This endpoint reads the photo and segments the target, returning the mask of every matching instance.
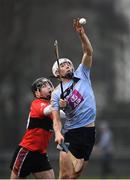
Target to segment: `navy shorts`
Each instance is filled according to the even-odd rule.
[[[71,153],[77,158],[79,159],[83,158],[85,161],[89,160],[90,155],[92,151],[95,141],[95,127],[82,127],[80,128],[72,129],[67,132],[64,137],[65,137],[65,143],[69,145],[68,148]]]
[[[21,177],[25,177],[27,176],[31,173],[39,172],[48,170],[52,169],[52,168],[49,162],[47,154],[41,154],[40,152],[36,151],[33,152],[28,150],[27,149],[22,147],[18,147],[15,152],[10,166],[11,170],[13,170],[13,171],[17,176],[23,178]]]

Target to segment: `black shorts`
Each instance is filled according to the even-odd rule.
[[[11,170],[13,170],[13,171],[17,176],[23,178],[21,177],[25,177],[27,176],[31,173],[39,172],[48,170],[52,169],[52,168],[49,162],[47,154],[41,154],[40,152],[36,151],[33,152],[28,150],[27,149],[22,147],[18,147],[15,152],[10,166]]]
[[[79,159],[84,158],[85,161],[89,160],[90,155],[92,151],[95,141],[95,127],[82,127],[80,128],[73,129],[69,130],[66,134],[65,132],[65,143],[70,145],[68,147],[68,148],[71,153],[77,158]]]

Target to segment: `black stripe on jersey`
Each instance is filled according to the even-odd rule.
[[[36,118],[34,118],[30,117],[29,126],[28,124],[28,129],[41,128],[48,131],[53,131],[53,122],[51,118],[46,117],[42,119]]]

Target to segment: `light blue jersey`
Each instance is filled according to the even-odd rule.
[[[76,83],[72,80],[63,84],[63,89],[64,91],[68,88],[73,84],[74,85],[72,89],[71,88],[69,94],[64,98],[67,100],[68,104],[66,110],[65,108],[66,119],[65,117],[64,129],[72,129],[82,127],[87,125],[95,121],[96,115],[96,106],[95,99],[91,84],[90,77],[90,69],[85,66],[82,64],[80,64],[76,71],[74,73],[74,77],[80,78],[79,79],[77,83]],[[59,101],[61,93],[61,89],[59,84],[58,87],[53,91],[52,96],[52,105],[53,109],[58,110],[59,108]]]

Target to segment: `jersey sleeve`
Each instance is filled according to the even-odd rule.
[[[43,118],[45,116],[44,113],[44,107],[45,109],[48,105],[48,104],[38,101],[33,101],[31,105],[31,107],[30,116],[33,117]]]
[[[52,110],[59,110],[59,106],[60,92],[57,90],[55,90],[52,92],[51,101]]]
[[[85,65],[81,64],[80,64],[74,73],[74,76],[78,77],[78,78],[86,80],[85,79],[87,78],[89,81],[90,77],[90,68],[87,68]]]

